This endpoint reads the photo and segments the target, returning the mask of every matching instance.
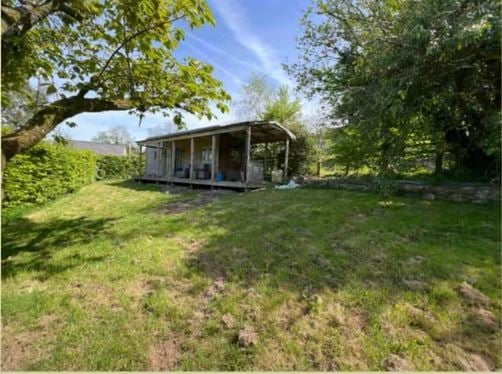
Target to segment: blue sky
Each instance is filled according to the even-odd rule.
[[[213,65],[215,77],[222,81],[226,90],[234,100],[238,99],[240,88],[244,82],[248,81],[253,72],[267,75],[274,85],[287,84],[293,87],[294,83],[282,69],[281,64],[294,62],[297,55],[295,38],[301,34],[299,19],[309,4],[309,0],[207,0],[216,21],[216,27],[205,26],[200,29],[187,32],[186,40],[177,51],[178,56],[191,56]],[[82,140],[90,140],[96,133],[118,125],[125,125],[135,140],[147,137],[150,129],[167,126],[169,120],[161,115],[148,114],[143,120],[140,127],[138,117],[115,111],[100,113],[85,113],[70,119],[79,126],[71,129],[64,125],[59,126],[63,133],[73,139]],[[200,120],[193,116],[186,116],[187,128],[194,128],[228,122],[236,119],[232,112],[223,114],[217,112],[218,119],[210,121],[204,119]],[[305,103],[307,110],[310,103]]]

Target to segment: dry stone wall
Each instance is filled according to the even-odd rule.
[[[405,196],[416,196],[428,200],[433,200],[437,199],[458,202],[466,202],[483,204],[496,202],[500,204],[501,198],[501,189],[500,185],[494,184],[472,183],[460,183],[432,184],[423,182],[402,180],[397,180],[395,183],[395,191],[396,195]],[[306,180],[302,182],[307,185],[316,187],[335,188],[360,191],[375,191],[376,187],[375,183],[371,181],[344,179],[322,179],[318,180]]]

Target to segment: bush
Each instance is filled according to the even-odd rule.
[[[139,157],[136,155],[130,157],[112,156],[99,156],[97,160],[96,169],[96,180],[111,179],[120,179],[129,178],[139,174]]]
[[[83,185],[93,182],[95,176],[96,158],[94,152],[78,150],[58,144],[41,143],[24,153],[19,154],[9,161],[5,170],[3,178],[4,198],[3,202],[4,206],[13,206],[23,204],[41,204],[68,193],[74,192]]]

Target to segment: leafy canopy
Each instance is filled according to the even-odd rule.
[[[47,88],[47,94],[57,99],[73,95],[95,97],[106,100],[126,100],[128,105],[122,105],[138,113],[148,110],[153,111],[174,109],[174,121],[180,125],[182,121],[182,112],[186,111],[211,118],[210,101],[216,101],[218,108],[223,111],[227,109],[225,102],[230,98],[224,91],[220,82],[213,78],[211,66],[189,57],[179,60],[173,52],[183,40],[187,31],[207,24],[214,25],[214,20],[205,0],[115,0],[95,1],[73,0],[68,2],[78,14],[78,19],[70,17],[65,13],[55,12],[40,21],[24,34],[11,37],[2,47],[2,81],[5,94],[14,91],[21,92],[25,81],[37,76]],[[2,95],[3,104],[9,104],[7,95]],[[21,3],[9,2],[12,8]]]
[[[319,95],[332,107],[331,116],[343,124],[360,128],[357,132],[367,142],[373,143],[378,149],[380,166],[384,168],[401,157],[406,148],[406,142],[409,137],[418,135],[435,139],[438,149],[445,142],[456,159],[457,165],[480,171],[489,167],[500,146],[500,10],[498,1],[432,0],[414,1],[396,0],[379,2],[362,0],[318,0],[303,18],[304,33],[299,40],[300,56],[299,62],[288,67],[297,80],[299,89],[310,95]]]

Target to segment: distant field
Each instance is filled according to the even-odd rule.
[[[501,368],[501,315],[500,216],[499,207],[397,198],[385,205],[377,195],[335,190],[306,189],[244,193],[179,192],[168,195],[158,186],[119,182],[97,183],[87,186],[79,192],[19,216],[7,215],[2,232],[2,370],[353,370],[485,370]]]

